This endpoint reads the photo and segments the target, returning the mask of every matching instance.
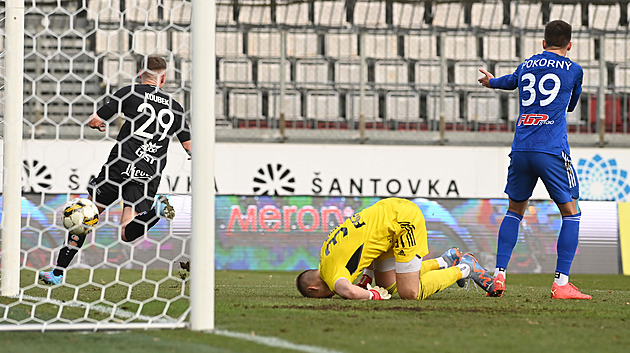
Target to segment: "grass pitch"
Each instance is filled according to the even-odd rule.
[[[387,301],[351,301],[338,298],[321,300],[302,298],[294,287],[295,273],[218,271],[216,277],[216,325],[222,332],[243,333],[246,338],[263,337],[259,343],[239,338],[180,330],[82,333],[78,332],[0,332],[0,352],[42,352],[51,353],[72,351],[95,352],[286,352],[296,351],[325,352],[469,352],[624,352],[630,347],[630,277],[618,275],[571,275],[571,281],[595,299],[587,301],[549,299],[552,275],[508,275],[507,291],[503,298],[487,298],[483,292],[472,287],[469,291],[453,286],[422,301],[403,301],[397,298]],[[138,289],[137,296],[152,295],[154,288]],[[294,346],[278,345],[274,337]]]

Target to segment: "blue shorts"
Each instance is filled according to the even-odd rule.
[[[571,163],[570,156],[563,152],[562,155],[554,155],[542,152],[538,152],[512,151],[510,155],[511,159],[505,192],[513,201],[520,202],[528,200],[531,196],[539,177],[544,184],[552,200],[559,204],[567,203],[579,198],[579,185],[576,172]]]

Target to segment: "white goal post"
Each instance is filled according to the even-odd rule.
[[[215,0],[47,0],[39,1],[7,0],[5,8],[0,10],[0,87],[0,115],[2,167],[0,254],[0,331],[95,330],[184,328],[202,331],[214,330],[215,212],[214,162],[215,124],[214,104],[215,90]],[[177,214],[171,223],[161,219],[145,236],[129,244],[120,240],[121,207],[116,203],[101,214],[97,228],[87,235],[83,245],[68,267],[60,285],[43,285],[39,271],[55,268],[55,259],[68,238],[61,222],[62,207],[68,200],[85,194],[88,179],[76,170],[88,167],[94,175],[106,159],[120,126],[113,117],[104,135],[86,127],[90,114],[95,113],[118,88],[138,81],[137,70],[149,55],[159,55],[167,61],[167,84],[163,89],[182,105],[190,125],[193,156],[190,162],[177,140],[170,143],[168,165],[188,176],[189,189],[178,189],[163,177],[158,194],[169,194]],[[50,181],[63,173],[68,189],[61,190]],[[178,267],[186,260],[197,270],[187,272]],[[76,159],[63,155],[70,151]]]
[[[24,0],[6,0],[5,17],[6,48],[4,57],[6,77],[4,84],[4,113],[3,165],[5,166],[3,175],[2,236],[0,246],[0,266],[1,270],[0,279],[0,295],[7,296],[14,296],[19,293],[20,271],[20,249],[21,203],[22,127],[22,95],[23,87],[22,74],[23,70],[24,22]]]

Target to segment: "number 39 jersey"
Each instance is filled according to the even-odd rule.
[[[378,258],[382,259],[394,256],[396,262],[406,263],[410,261],[416,256],[422,257],[428,254],[427,233],[424,217],[419,207],[409,200],[397,198],[388,198],[380,201],[356,214],[342,223],[329,234],[320,251],[320,276],[334,292],[335,282],[341,278],[345,278],[352,283],[365,268]]]
[[[570,154],[566,130],[566,119],[567,111],[573,111],[577,104],[581,93],[583,70],[579,65],[568,58],[552,52],[545,51],[540,54],[534,55],[520,64],[513,74],[490,80],[490,87],[513,90],[518,87],[520,107],[512,147],[512,151],[536,151],[559,155],[563,152]]]
[[[166,164],[166,159],[169,142],[175,134],[181,143],[190,140],[190,133],[189,128],[183,116],[183,109],[181,105],[167,94],[155,86],[141,84],[127,86],[119,89],[109,101],[96,112],[101,119],[107,120],[118,114],[124,114],[124,122],[117,137],[118,143],[112,148],[106,166],[109,170],[108,179],[125,179],[148,180],[160,175]]]

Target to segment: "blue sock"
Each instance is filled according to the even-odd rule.
[[[579,229],[581,214],[581,212],[571,216],[562,216],[562,223],[557,243],[557,256],[558,254],[556,272],[564,274],[568,276],[569,274],[571,265],[578,245]]]
[[[520,223],[523,217],[516,213],[508,210],[501,223],[498,234],[498,238],[496,262],[496,268],[506,269],[511,256],[512,252],[517,242]]]

